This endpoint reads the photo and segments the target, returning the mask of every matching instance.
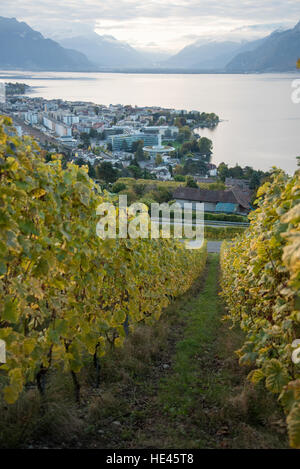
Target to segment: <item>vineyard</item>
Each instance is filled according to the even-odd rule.
[[[256,366],[249,376],[253,383],[264,381],[267,389],[278,396],[287,416],[287,422],[291,447],[300,448],[300,369],[299,360],[291,360],[294,350],[292,345],[296,339],[300,339],[300,176],[299,169],[292,178],[277,170],[273,175],[272,181],[264,184],[258,191],[258,208],[251,216],[251,226],[242,236],[232,243],[224,243],[222,253],[222,294],[228,308],[228,316],[234,323],[238,323],[247,335],[244,345],[238,352],[240,364]]]
[[[114,195],[101,190],[88,176],[87,168],[64,162],[58,154],[47,163],[38,145],[29,137],[17,138],[9,118],[0,117],[0,339],[6,343],[6,363],[0,365],[0,399],[3,424],[0,428],[0,445],[25,445],[24,434],[28,431],[28,442],[39,430],[38,422],[48,415],[43,431],[49,439],[48,427],[59,411],[53,411],[51,400],[52,385],[61,379],[64,396],[59,408],[64,413],[65,402],[72,400],[72,418],[80,419],[77,445],[105,448],[113,441],[116,448],[152,447],[175,448],[287,447],[287,438],[272,428],[266,428],[273,415],[280,419],[285,411],[291,448],[300,448],[300,361],[292,359],[295,340],[300,338],[300,171],[291,177],[278,170],[273,172],[272,179],[258,190],[257,210],[252,213],[249,228],[225,227],[206,227],[205,238],[224,239],[221,254],[221,295],[226,305],[226,318],[240,327],[230,329],[223,320],[224,306],[219,294],[219,252],[211,251],[207,258],[206,242],[200,250],[186,250],[183,244],[171,239],[100,239],[95,231],[98,222],[97,207],[104,202],[114,202]],[[242,344],[238,352],[240,364],[250,368],[249,398],[245,398],[247,382],[239,370],[234,352]],[[72,383],[72,399],[65,389]],[[268,391],[259,394],[263,381]],[[54,442],[59,448],[64,436]],[[123,426],[124,432],[119,434],[116,429]],[[51,432],[56,434],[60,424]],[[37,405],[36,415],[32,410]]]
[[[6,118],[2,118],[0,130],[0,230],[0,339],[5,341],[7,349],[7,363],[1,366],[0,383],[6,402],[11,404],[16,401],[28,383],[36,383],[41,394],[45,392],[47,373],[53,369],[61,370],[72,375],[78,402],[80,397],[80,384],[77,373],[92,360],[97,371],[99,367],[99,360],[110,347],[121,347],[125,337],[140,323],[151,324],[159,319],[162,311],[172,299],[186,291],[201,272],[205,263],[205,251],[198,252],[186,251],[184,246],[170,240],[122,239],[100,239],[96,234],[97,206],[109,196],[102,193],[88,176],[86,170],[69,163],[64,170],[59,157],[54,157],[51,163],[46,164],[37,145],[28,138],[20,139],[10,134],[11,122]]]

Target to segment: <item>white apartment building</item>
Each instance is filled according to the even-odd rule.
[[[29,111],[24,114],[25,121],[29,122],[32,126],[33,125],[38,123],[38,114]]]
[[[46,116],[43,116],[43,125],[48,129],[52,131],[55,131],[55,122],[51,119]]]
[[[63,115],[62,118],[63,121],[66,125],[71,126],[74,124],[79,123],[79,116],[76,116],[71,114],[69,115]]]
[[[60,137],[71,137],[72,135],[72,128],[62,123],[55,123],[55,133]]]
[[[43,116],[43,125],[48,129],[56,133],[57,136],[62,137],[68,136],[72,136],[72,128],[63,123],[59,122],[56,121],[51,119],[46,116]]]

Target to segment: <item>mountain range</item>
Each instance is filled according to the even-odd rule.
[[[96,33],[92,33],[86,36],[79,36],[62,39],[59,41],[62,46],[68,48],[73,48],[82,53],[92,62],[97,66],[102,67],[144,67],[151,66],[151,62],[138,51],[126,43],[119,41],[113,37],[105,35],[101,36]]]
[[[248,42],[239,42],[227,41],[223,42],[217,41],[213,41],[205,43],[195,43],[187,46],[178,53],[165,61],[163,65],[167,67],[189,68],[202,71],[207,70],[223,70],[229,62],[238,54],[245,51],[252,50],[260,44],[261,40],[258,41]]]
[[[294,28],[283,31],[276,31],[264,38],[253,41],[209,41],[205,43],[198,41],[185,47],[175,55],[169,57],[137,49],[108,35],[102,36],[94,32],[87,35],[61,39],[57,42],[46,38],[40,33],[34,30],[24,22],[20,22],[13,18],[6,18],[0,17],[0,38],[2,45],[0,52],[0,69],[9,69],[75,71],[128,70],[136,71],[140,70],[179,71],[187,71],[235,73],[276,72],[295,71],[296,63],[300,56],[300,21]]]
[[[75,50],[64,48],[53,40],[44,38],[42,34],[34,30],[24,22],[20,22],[13,18],[8,18],[0,17],[0,41],[1,45],[0,52],[0,68],[5,69],[39,70],[68,71],[88,71],[95,70],[95,65],[90,62],[84,54]]]
[[[276,31],[266,38],[256,47],[252,50],[245,51],[238,54],[229,62],[225,68],[225,71],[230,73],[235,72],[249,73],[254,72],[283,72],[293,70],[295,70],[297,61],[300,57],[300,21],[293,29],[282,31]]]
[[[268,36],[252,41],[209,41],[205,43],[197,41],[185,47],[176,54],[164,59],[154,61],[154,58],[142,51],[138,51],[129,45],[109,36],[101,36],[95,33],[91,35],[71,38],[59,41],[64,47],[73,48],[85,54],[90,61],[100,68],[150,68],[156,67],[167,70],[187,70],[206,72],[211,71],[229,73],[274,72],[294,71],[297,60],[300,56],[300,21],[293,29],[282,31],[276,31]]]

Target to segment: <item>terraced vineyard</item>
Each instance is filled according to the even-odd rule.
[[[21,139],[15,136],[9,118],[0,118],[0,339],[6,342],[7,360],[0,367],[0,447],[153,448],[286,448],[288,434],[291,448],[300,448],[300,367],[297,350],[292,347],[300,337],[300,237],[300,171],[291,178],[278,170],[258,192],[258,209],[251,216],[251,224],[222,246],[220,279],[220,243],[210,241],[198,250],[186,250],[183,244],[167,239],[100,239],[96,233],[98,204],[111,200],[111,194],[101,192],[88,176],[86,170],[69,163],[65,169],[58,154],[47,164],[38,146],[28,136]],[[235,353],[236,349],[239,356],[240,368]]]

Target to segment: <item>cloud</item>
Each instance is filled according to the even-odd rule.
[[[26,21],[32,27],[53,38],[82,34],[86,34],[96,29],[101,34],[108,34],[137,46],[144,46],[148,43],[154,41],[167,49],[177,49],[197,39],[216,38],[231,34],[235,37],[255,37],[264,35],[281,26],[286,27],[291,26],[299,21],[299,0],[177,0],[109,0],[13,0],[1,0],[0,7],[0,15]]]

